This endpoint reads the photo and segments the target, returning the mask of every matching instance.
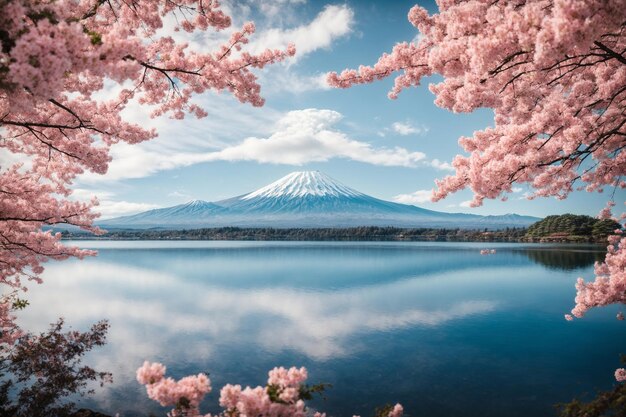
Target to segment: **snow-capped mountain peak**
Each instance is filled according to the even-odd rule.
[[[248,227],[343,227],[366,226],[426,227],[496,228],[525,226],[539,219],[515,215],[499,216],[483,216],[459,213],[444,213],[413,206],[381,200],[355,190],[318,171],[303,171],[292,173],[252,193],[214,202],[195,200],[175,206],[152,210],[134,215],[108,220],[99,224],[108,227],[120,227],[141,228],[158,227],[187,229],[193,228],[233,226]]]
[[[242,197],[241,200],[248,200],[256,198],[299,198],[308,196],[327,197],[356,197],[363,196],[363,194],[351,188],[344,185],[325,174],[318,171],[301,171],[299,172],[293,172],[274,182]]]
[[[185,206],[192,207],[198,207],[207,205],[212,203],[202,200],[196,199],[194,200],[192,200],[184,204]]]

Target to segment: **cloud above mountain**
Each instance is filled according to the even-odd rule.
[[[300,165],[310,162],[328,161],[333,158],[342,158],[376,165],[412,167],[425,158],[425,154],[418,152],[411,152],[404,148],[397,147],[391,148],[375,148],[371,144],[352,139],[336,128],[337,123],[342,119],[342,115],[336,111],[324,109],[306,109],[288,112],[278,123],[276,131],[267,138],[249,137],[239,144],[222,150],[207,157],[216,160],[240,161],[244,160],[265,163]]]
[[[177,147],[155,146],[155,143],[135,145],[118,144],[113,147],[113,160],[105,177],[87,174],[81,178],[85,181],[106,181],[146,177],[157,172],[206,162],[221,161],[250,161],[259,163],[282,164],[299,166],[312,162],[321,162],[337,159],[350,160],[374,165],[412,167],[428,165],[424,153],[400,147],[376,147],[367,142],[353,139],[338,126],[343,117],[340,113],[332,110],[312,108],[287,112],[279,119],[267,137],[249,137],[237,144],[225,146],[218,150],[208,150],[202,147],[195,141],[188,141],[186,147],[184,137],[179,142]]]
[[[114,192],[102,190],[90,189],[74,188],[71,198],[78,201],[89,201],[94,197],[98,199],[98,205],[95,210],[100,214],[100,220],[146,211],[160,207],[159,205],[139,202],[118,201]]]
[[[407,194],[400,194],[393,197],[392,201],[399,203],[406,204],[410,204],[412,205],[424,203],[431,202],[432,194],[432,190],[418,190],[414,192]]]

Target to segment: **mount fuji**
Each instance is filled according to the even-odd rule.
[[[200,228],[229,226],[248,227],[276,227],[280,228],[303,227],[334,227],[379,226],[439,228],[480,228],[497,229],[509,227],[524,227],[536,222],[540,218],[511,214],[496,216],[484,216],[461,213],[444,213],[378,199],[355,190],[318,171],[306,171],[292,173],[251,193],[215,202],[197,200],[171,207],[152,210],[129,216],[115,218],[99,222],[100,227],[109,228],[138,229],[153,228]]]

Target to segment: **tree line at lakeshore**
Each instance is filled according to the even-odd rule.
[[[621,230],[621,225],[613,219],[600,219],[584,215],[565,214],[563,215],[551,215],[531,225],[526,232],[525,239],[532,241],[554,241],[583,242],[605,242],[608,236],[614,234],[616,230]]]
[[[157,229],[131,230],[127,229],[111,230],[100,236],[95,236],[89,233],[65,231],[63,235],[64,239],[91,239],[96,238],[114,240],[221,240],[266,241],[449,241],[472,242],[553,242],[604,243],[608,235],[621,226],[611,219],[599,219],[584,215],[563,214],[546,217],[527,228],[507,228],[498,230],[449,228],[405,228],[368,226],[341,228],[266,228],[226,227],[175,230]]]

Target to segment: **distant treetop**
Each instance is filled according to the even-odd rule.
[[[612,219],[600,219],[585,215],[563,214],[565,215],[551,215],[535,223],[529,227],[525,237],[532,238],[561,238],[569,240],[579,238],[579,240],[584,240],[603,241],[617,229],[621,229],[620,224]]]

